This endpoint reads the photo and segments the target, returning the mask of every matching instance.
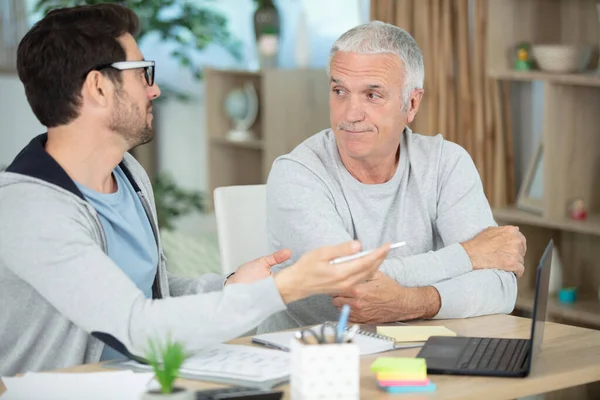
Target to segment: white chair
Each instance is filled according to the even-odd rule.
[[[238,267],[247,262],[268,254],[269,250],[267,237],[266,216],[266,185],[245,185],[222,187],[216,188],[214,192],[214,203],[220,253],[222,273],[227,274],[235,271]]]

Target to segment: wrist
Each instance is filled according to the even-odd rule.
[[[223,284],[223,288],[228,282],[230,277],[234,275],[235,273],[235,271],[226,276],[226,279],[225,277]]]
[[[300,293],[298,289],[298,284],[294,285],[293,273],[291,268],[287,268],[274,275],[274,280],[277,288],[284,303],[284,305],[300,299],[304,297]]]
[[[427,287],[409,288],[404,288],[404,294],[399,297],[400,300],[397,308],[401,318],[397,320],[430,319],[437,315],[441,307],[441,298],[438,291],[432,286],[425,286]]]
[[[433,318],[438,314],[441,307],[441,297],[439,293],[435,287],[431,286],[420,288],[424,306],[422,318],[429,319]]]
[[[476,265],[474,261],[474,256],[473,247],[470,241],[465,241],[467,242],[460,243],[462,247],[467,255],[470,261],[472,270],[473,270],[477,269]]]

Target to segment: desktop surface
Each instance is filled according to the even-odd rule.
[[[436,393],[427,394],[427,398],[442,399],[499,399],[516,398],[554,391],[600,381],[600,331],[547,322],[545,329],[542,349],[528,378],[504,378],[469,376],[439,375],[428,375],[437,387]],[[528,338],[531,332],[531,319],[507,315],[494,315],[467,319],[425,321],[411,322],[411,325],[443,325],[462,336],[471,336],[517,338]],[[378,389],[375,376],[370,370],[370,366],[377,357],[388,356],[415,357],[420,348],[404,349],[361,357],[361,379],[360,384],[361,398],[370,399],[389,399],[390,395]],[[219,384],[188,380],[178,382],[191,389],[202,389],[223,387]],[[82,372],[105,371],[100,364],[91,364],[71,368],[63,371],[68,372]],[[284,391],[283,399],[290,399],[289,386],[283,385],[276,388]],[[251,344],[251,337],[245,337],[230,342],[238,344]],[[4,388],[0,383],[0,394]]]

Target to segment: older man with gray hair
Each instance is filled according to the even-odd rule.
[[[330,128],[319,132],[302,143],[289,154],[280,157],[274,162],[268,181],[268,229],[272,248],[290,248],[294,258],[322,245],[339,243],[358,238],[366,248],[374,248],[385,242],[405,241],[407,245],[391,251],[374,279],[357,285],[345,292],[313,296],[289,305],[288,309],[272,316],[258,328],[260,333],[336,319],[338,309],[345,303],[352,305],[351,321],[366,323],[380,323],[422,318],[458,318],[512,312],[517,292],[517,279],[524,272],[525,238],[516,227],[498,227],[484,193],[479,175],[469,154],[460,146],[444,139],[442,135],[425,136],[412,132],[408,126],[414,119],[423,95],[424,66],[421,51],[413,38],[399,27],[375,21],[354,28],[343,34],[332,46],[328,68],[330,83]]]

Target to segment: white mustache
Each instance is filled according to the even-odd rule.
[[[342,122],[337,125],[337,129],[339,130],[343,130],[357,132],[374,131],[374,127],[370,126],[362,126],[347,122]]]

